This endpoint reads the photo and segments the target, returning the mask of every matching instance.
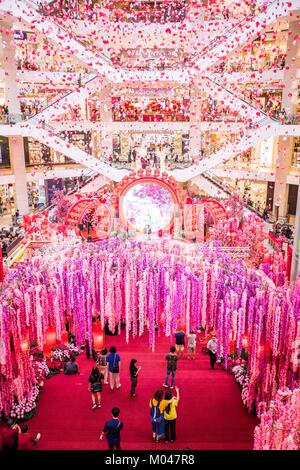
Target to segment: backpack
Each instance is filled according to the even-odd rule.
[[[163,416],[160,412],[159,408],[159,404],[158,403],[155,407],[153,404],[153,400],[151,400],[152,408],[151,406],[150,414],[151,418],[154,423],[160,423],[162,420]]]

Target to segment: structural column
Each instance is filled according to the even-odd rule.
[[[278,207],[278,216],[281,217],[286,215],[288,195],[288,188],[287,179],[289,172],[290,168],[290,164],[292,152],[292,147],[293,143],[290,137],[282,137],[275,138],[277,155],[276,162],[275,178],[274,195],[274,203],[273,212],[275,215]]]
[[[112,105],[111,86],[107,84],[103,89],[100,97],[101,101],[100,111],[101,115],[101,123],[102,127],[101,140],[101,145],[99,151],[100,154],[99,157],[102,160],[108,160],[113,152],[113,134],[111,126],[112,120]]]
[[[4,86],[5,84],[5,101],[10,115],[20,116],[21,114],[20,104],[17,95],[18,91],[16,83],[17,83],[17,67],[15,57],[15,49],[12,30],[8,29],[2,30],[3,50]],[[15,199],[16,209],[19,209],[20,216],[29,212],[29,207],[27,187],[27,179],[25,163],[25,158],[23,141],[23,137],[17,136],[9,138],[9,145],[10,157],[15,178]]]
[[[190,122],[189,145],[189,152],[190,158],[199,159],[201,152],[201,131],[200,127],[201,115],[201,97],[198,89],[195,87],[191,89],[190,96]]]
[[[287,43],[287,54],[283,80],[285,87],[282,94],[282,110],[285,110],[287,115],[293,115],[296,109],[298,94],[297,65],[299,54],[299,41],[295,39],[300,33],[300,25],[298,21],[289,22],[289,33]],[[287,177],[290,169],[293,146],[293,137],[280,136],[278,139],[275,177],[274,202],[273,212],[275,213],[277,205],[278,207],[278,216],[285,216],[287,207],[288,193]]]

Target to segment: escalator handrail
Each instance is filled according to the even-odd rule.
[[[24,3],[26,3],[33,7],[36,12],[42,16],[47,16],[49,15],[45,15],[39,11],[38,7],[39,5],[32,1],[28,0],[20,0]],[[112,67],[111,59],[105,54],[103,53],[99,53],[99,58],[105,61],[107,65],[109,65]],[[65,28],[58,22],[57,22],[52,19],[50,21],[53,23],[65,33],[69,36],[70,35],[70,31],[69,31]],[[82,40],[78,39],[78,38],[73,32],[71,33],[75,36],[73,39],[86,48],[88,46]]]
[[[268,118],[268,120],[273,120],[273,121],[278,123],[279,121],[274,118],[270,117],[265,111],[261,110],[243,98],[240,97],[227,88],[219,82],[217,78],[214,74],[211,74],[206,76],[207,79],[216,85],[221,87],[222,88],[228,93],[230,93],[233,97],[238,99],[241,101],[242,101],[249,106],[254,110],[259,112],[265,116],[265,118]]]
[[[73,90],[66,92],[66,93],[48,104],[35,114],[31,114],[27,119],[27,121],[31,120],[31,119],[35,118],[42,113],[47,109],[54,105],[63,99],[75,92],[75,90]],[[78,88],[82,88],[92,81],[98,78],[99,78],[99,76],[94,74],[93,77],[90,78],[82,83],[81,87],[77,86],[76,91]]]
[[[238,29],[247,22],[247,18],[244,18],[239,22],[233,26],[232,26],[222,34],[222,37],[226,36],[226,40],[233,34],[236,29]],[[197,58],[199,58],[204,56],[208,53],[215,47],[219,44],[215,44],[216,40],[217,39],[213,39],[205,48],[206,49],[199,53],[201,54],[197,54]],[[281,0],[274,0],[268,4],[267,7],[268,8],[274,4],[279,2]],[[257,13],[259,14],[253,16],[251,19],[252,21],[256,18],[262,14],[262,12]]]

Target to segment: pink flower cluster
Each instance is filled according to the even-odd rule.
[[[69,360],[71,356],[75,354],[79,354],[79,348],[73,345],[69,345],[65,347],[60,347],[56,348],[51,351],[51,358],[52,360],[61,362]]]
[[[210,240],[214,241],[220,246],[243,247],[247,248],[249,250],[248,261],[249,266],[257,265],[262,261],[267,251],[263,244],[267,237],[264,231],[264,221],[255,215],[251,214],[241,220],[239,217],[220,222],[212,231],[210,238]]]
[[[14,404],[10,412],[10,417],[18,419],[22,419],[26,416],[24,415],[31,412],[37,407],[37,402],[40,391],[40,390],[39,386],[35,385],[31,388],[31,392],[27,396],[23,397],[20,401]]]
[[[245,365],[236,365],[232,370],[233,373],[236,381],[240,384],[242,387],[246,379],[246,375],[247,369]]]
[[[278,390],[274,400],[272,400],[268,408],[265,403],[261,403],[259,408],[261,412],[261,420],[260,425],[255,428],[254,440],[254,450],[300,450],[300,387],[292,391],[285,387]]]
[[[35,372],[36,378],[37,383],[41,385],[43,384],[43,380],[48,376],[50,372],[45,359],[44,359],[40,361],[33,361],[33,368]]]

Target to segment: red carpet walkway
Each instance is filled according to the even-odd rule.
[[[121,370],[121,381],[122,387],[118,390],[110,391],[109,386],[105,384],[102,396],[103,407],[91,410],[91,401],[88,389],[88,378],[94,360],[86,360],[84,353],[78,359],[81,374],[76,376],[65,376],[61,374],[46,381],[39,404],[38,413],[29,423],[31,432],[42,432],[42,437],[36,449],[106,449],[106,440],[100,441],[99,436],[105,421],[110,418],[111,407],[118,406],[121,410],[120,417],[125,424],[121,437],[123,449],[183,449],[187,447],[191,449],[253,449],[253,431],[256,424],[256,418],[249,416],[241,401],[240,390],[233,377],[220,369],[210,371],[208,356],[202,354],[198,345],[199,352],[196,360],[189,361],[185,358],[179,361],[176,383],[180,389],[181,398],[178,408],[177,431],[177,441],[171,444],[153,443],[150,419],[149,400],[155,390],[162,388],[165,375],[165,355],[169,348],[169,342],[165,337],[157,338],[157,347],[154,354],[148,349],[148,340],[146,336],[133,340],[127,345],[123,334],[117,337],[106,337],[106,346],[116,345],[122,361]],[[142,366],[140,373],[136,399],[130,397],[129,361],[135,357]]]

